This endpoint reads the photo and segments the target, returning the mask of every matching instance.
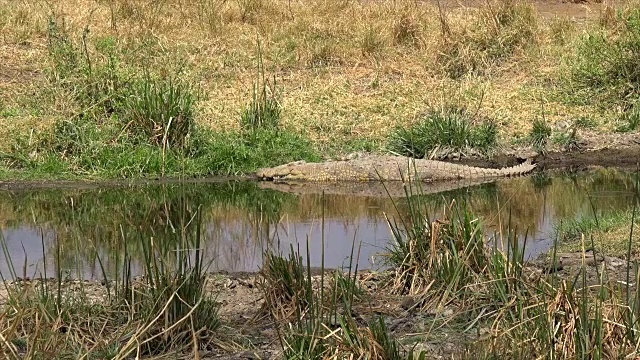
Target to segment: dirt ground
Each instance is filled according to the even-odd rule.
[[[578,21],[582,21],[597,18],[606,6],[617,6],[623,3],[620,1],[593,1],[571,0],[537,0],[531,2],[539,13],[546,18],[565,17]],[[486,1],[480,0],[467,0],[463,1],[455,0],[441,1],[441,3],[445,9],[453,9],[463,7],[480,7],[486,5]]]

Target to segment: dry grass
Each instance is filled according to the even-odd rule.
[[[438,104],[452,93],[470,103],[478,103],[482,97],[482,113],[500,119],[499,128],[503,135],[521,135],[527,131],[534,116],[541,111],[541,100],[546,101],[545,114],[551,123],[590,110],[584,107],[571,107],[544,96],[548,89],[539,78],[558,70],[558,43],[553,41],[548,21],[541,16],[537,45],[533,49],[503,60],[494,70],[491,77],[468,77],[451,81],[440,70],[436,55],[441,51],[440,26],[436,4],[405,1],[360,2],[307,0],[300,2],[269,0],[238,0],[225,2],[217,0],[142,2],[127,0],[104,1],[71,0],[49,4],[42,1],[22,1],[0,0],[2,42],[0,46],[0,91],[4,92],[0,106],[0,136],[47,127],[57,119],[67,118],[81,111],[64,90],[48,80],[46,70],[51,66],[47,53],[47,26],[50,14],[66,25],[73,40],[79,43],[84,29],[88,27],[90,42],[114,35],[130,66],[147,67],[161,73],[180,68],[185,77],[199,85],[206,97],[197,110],[196,121],[219,130],[238,127],[239,113],[250,97],[255,72],[258,38],[263,45],[266,72],[277,77],[283,96],[282,125],[304,132],[321,145],[352,139],[383,140],[397,124],[406,124],[430,105]],[[479,13],[477,5],[468,8],[451,5],[445,9],[450,22],[462,28],[476,22]],[[574,32],[561,33],[565,42],[569,43]],[[577,22],[577,29],[589,26]]]

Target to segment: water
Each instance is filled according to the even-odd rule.
[[[382,263],[377,255],[390,245],[391,238],[385,215],[394,218],[407,213],[406,198],[391,199],[378,193],[374,196],[323,193],[296,188],[297,194],[261,188],[268,184],[249,182],[199,182],[195,183],[97,187],[20,189],[0,191],[0,225],[4,239],[3,249],[0,253],[0,271],[5,278],[13,277],[11,269],[15,269],[15,276],[63,276],[102,279],[100,260],[106,271],[113,273],[121,268],[123,254],[131,255],[135,272],[148,246],[175,248],[179,242],[180,229],[186,225],[193,227],[194,216],[199,212],[202,217],[202,246],[212,271],[244,272],[259,270],[265,250],[271,248],[287,253],[291,245],[305,255],[308,242],[311,266],[321,266],[323,238],[326,267],[335,268],[348,264],[353,245],[360,249],[358,264],[360,268],[377,268]],[[528,233],[527,257],[533,257],[548,250],[553,243],[555,225],[562,220],[590,216],[592,207],[601,212],[629,209],[632,205],[633,180],[630,174],[614,170],[602,170],[592,173],[543,175],[503,180],[455,190],[424,195],[430,205],[430,214],[437,218],[451,201],[466,202],[487,226],[488,234],[509,221],[521,234]]]

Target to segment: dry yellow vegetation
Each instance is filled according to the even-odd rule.
[[[70,0],[57,2],[0,0],[0,136],[6,138],[14,131],[22,132],[46,128],[56,120],[76,116],[84,110],[46,74],[51,65],[47,46],[50,18],[65,27],[73,41],[81,44],[85,32],[91,61],[104,61],[93,46],[106,39],[113,39],[129,65],[159,73],[177,71],[199,87],[205,97],[198,105],[197,121],[219,130],[238,127],[239,114],[250,98],[256,71],[258,48],[262,49],[267,76],[275,77],[283,108],[282,124],[306,134],[321,147],[348,141],[365,140],[379,145],[395,126],[409,123],[431,106],[456,101],[497,120],[499,131],[508,137],[525,135],[535,117],[544,115],[550,123],[588,113],[601,114],[587,106],[568,105],[553,98],[553,78],[561,70],[561,56],[566,54],[577,34],[599,18],[603,4],[571,4],[470,2],[465,6],[452,2],[437,3],[429,1],[265,0],[174,0],[152,1],[115,0]],[[453,45],[462,61],[476,61],[477,52],[462,40],[484,41],[502,36],[496,13],[504,5],[521,7],[527,22],[508,29],[512,40],[530,31],[525,44],[516,44],[509,55],[488,66],[486,72],[451,79],[443,68],[442,53]]]

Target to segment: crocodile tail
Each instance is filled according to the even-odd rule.
[[[526,161],[516,166],[498,169],[502,176],[515,176],[522,175],[528,173],[532,171],[536,168],[536,163],[535,165],[530,157]]]
[[[460,165],[456,168],[459,178],[473,179],[474,178],[483,178],[506,177],[523,175],[534,170],[536,166],[531,159],[528,159],[521,164],[511,167],[497,169],[491,168],[483,168]]]

